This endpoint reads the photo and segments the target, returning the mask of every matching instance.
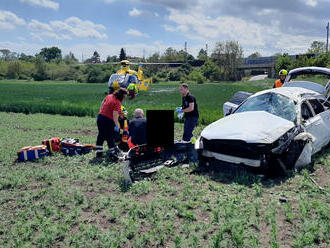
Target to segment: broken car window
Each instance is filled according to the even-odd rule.
[[[312,113],[306,102],[303,102],[301,106],[301,115],[303,120],[307,120],[312,117],[313,117]]]
[[[309,101],[316,115],[324,111],[324,108],[320,102],[316,99],[313,99],[309,100]]]
[[[250,98],[243,104],[237,109],[236,113],[250,111],[265,111],[290,121],[294,122],[296,119],[296,107],[294,101],[282,95],[270,92]]]
[[[329,109],[330,107],[330,101],[326,101],[322,99],[320,99],[320,101],[323,105],[325,108],[325,109]]]

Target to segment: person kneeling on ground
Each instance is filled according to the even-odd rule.
[[[127,94],[127,89],[121,88],[116,90],[113,94],[106,96],[103,101],[97,118],[98,134],[96,144],[96,157],[101,158],[103,154],[103,145],[104,141],[107,141],[108,146],[110,154],[118,155],[119,149],[115,145],[115,132],[119,132],[119,125],[118,118],[121,113],[121,103],[125,98]]]
[[[144,114],[143,110],[138,108],[139,109],[135,109],[134,114],[134,119],[132,119],[129,123],[129,133],[130,137],[128,141],[129,148],[132,148],[137,146],[138,145],[146,144],[146,119],[144,118]]]

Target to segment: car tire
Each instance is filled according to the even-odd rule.
[[[210,168],[210,163],[209,159],[203,156],[203,154],[202,156],[200,152],[198,152],[198,164],[201,169],[206,169]]]

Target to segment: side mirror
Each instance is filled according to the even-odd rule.
[[[227,116],[231,114],[232,114],[233,110],[232,108],[230,109],[229,110],[226,114],[225,116]]]

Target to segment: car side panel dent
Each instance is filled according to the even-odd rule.
[[[294,168],[298,170],[299,170],[305,167],[309,164],[311,163],[312,150],[312,146],[311,142],[308,142],[304,147],[302,151],[295,164]]]

